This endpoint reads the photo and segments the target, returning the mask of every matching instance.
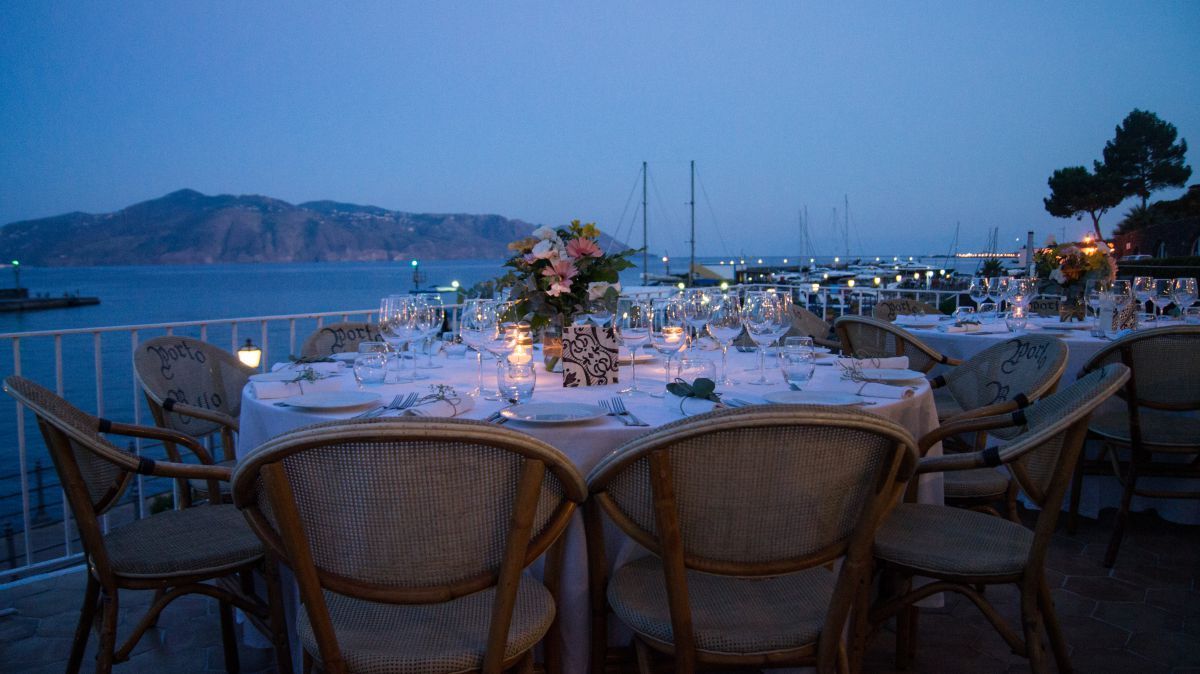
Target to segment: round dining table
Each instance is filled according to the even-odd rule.
[[[291,430],[316,423],[348,419],[410,393],[429,395],[439,384],[464,394],[476,386],[478,366],[472,354],[456,358],[440,355],[433,359],[434,368],[419,368],[417,372],[428,379],[408,383],[358,386],[349,365],[336,371],[323,388],[377,393],[380,401],[367,406],[348,409],[317,410],[257,397],[252,382],[243,391],[237,452],[239,460],[271,438]],[[684,418],[677,399],[650,396],[665,389],[665,367],[661,357],[643,362],[639,356],[636,384],[648,394],[621,397],[626,407],[643,425],[628,425],[619,417],[608,415],[575,424],[541,424],[510,420],[504,427],[527,433],[556,447],[567,456],[585,477],[600,461],[626,443],[664,424]],[[564,672],[587,672],[590,625],[586,542],[581,514],[577,512],[565,533],[558,610]],[[832,357],[824,357],[803,390],[838,392],[854,396],[854,406],[901,424],[917,438],[935,429],[938,422],[931,389],[925,378],[903,383],[910,393],[902,398],[859,396],[863,384],[847,379]],[[632,372],[628,365],[620,366],[620,383],[599,386],[564,388],[562,375],[543,371],[539,364],[533,402],[597,404],[616,395],[630,383]],[[718,387],[719,394],[742,403],[761,404],[763,394],[789,390],[777,367],[768,367],[766,373],[776,384],[759,386],[743,383]],[[612,570],[647,552],[613,526],[606,527],[605,542],[609,565]],[[744,383],[758,377],[758,354],[730,352],[729,376]],[[504,401],[479,397],[459,418],[482,420],[509,405]],[[289,632],[293,636],[299,601],[295,583],[284,570],[284,605]],[[918,490],[918,501],[941,504],[943,500],[941,475],[923,475]],[[484,360],[484,387],[495,390],[497,369],[494,361]],[[612,644],[628,643],[630,633],[614,623],[609,632]],[[720,352],[699,352],[699,357],[711,359],[719,372]],[[292,638],[293,662],[300,662],[298,640]],[[543,559],[529,569],[541,579]],[[939,455],[942,447],[935,444],[929,454]],[[404,411],[387,411],[385,415],[400,415]],[[404,368],[411,368],[412,360],[404,360]]]

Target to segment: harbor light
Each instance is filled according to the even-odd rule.
[[[815,282],[811,284],[811,291],[814,293],[818,293],[820,289],[820,284]]]
[[[927,270],[926,273],[925,272],[927,278],[933,276],[933,271],[931,270]]]
[[[895,277],[896,282],[901,282],[902,280],[902,276],[899,274],[898,273]]]
[[[784,258],[783,260],[783,264],[787,264],[788,262],[788,258]]]
[[[810,256],[810,264],[814,264],[815,262],[815,258],[811,258]]]
[[[913,261],[913,257],[911,256],[908,257],[909,261]]]
[[[898,257],[896,256],[894,256],[893,259],[894,262],[898,261]]]
[[[253,344],[252,340],[247,338],[245,344],[237,350],[237,354],[238,360],[248,367],[254,369],[259,368],[261,361],[262,352],[260,348]]]
[[[823,280],[827,280],[829,279],[829,275],[828,273],[824,273],[823,276]]]
[[[880,261],[880,257],[876,256],[875,259],[876,262],[878,262]]]
[[[11,263],[14,273],[14,287],[20,289],[19,273],[20,275],[20,264],[19,260],[13,259]]]
[[[855,285],[855,278],[854,280],[853,278],[848,280],[848,287],[852,289]]]
[[[835,264],[840,262],[840,257],[836,257],[836,255],[834,259]]]
[[[763,262],[764,261],[760,258],[758,259],[757,260],[757,264],[762,264]]]
[[[730,265],[735,265],[735,260],[731,259],[729,262]]]
[[[416,259],[412,259],[410,265],[415,268],[419,266],[419,261]]]
[[[452,288],[456,290],[460,288],[460,282],[456,280],[452,280],[451,285]]]
[[[677,288],[680,290],[684,290],[686,286],[684,282],[680,282],[678,283],[677,284]]]
[[[721,281],[720,286],[721,290],[727,290],[729,287],[729,283],[726,281]]]
[[[915,280],[919,281],[921,277],[920,273],[914,273],[913,276],[914,280]]]
[[[745,264],[745,260],[741,258],[739,263],[744,265]]]
[[[878,286],[881,285],[881,278],[879,277],[874,277],[873,281],[874,285]]]

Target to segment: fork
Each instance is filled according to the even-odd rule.
[[[627,422],[627,425],[634,426],[648,426],[650,425],[642,421],[637,417],[627,410],[622,399],[614,396],[611,400],[612,411],[620,419]]]
[[[626,418],[619,415],[614,411],[610,405],[608,400],[600,400],[599,403],[601,407],[605,410],[608,416],[613,416],[624,425],[629,426],[630,422]]]
[[[390,410],[404,410],[414,405],[419,400],[419,394],[413,392],[406,395],[401,394],[397,394],[389,404],[367,411],[353,418],[375,418]]]

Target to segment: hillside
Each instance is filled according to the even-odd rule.
[[[329,201],[315,201],[296,205],[264,196],[207,195],[185,189],[108,214],[70,213],[53,217],[11,223],[0,229],[0,259],[19,259],[25,265],[56,266],[342,261],[388,261],[415,257],[425,259],[504,258],[508,242],[532,232],[533,224],[496,215],[410,213]]]

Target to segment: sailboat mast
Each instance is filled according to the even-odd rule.
[[[691,175],[691,195],[689,204],[691,216],[690,255],[690,262],[687,277],[689,287],[693,285],[693,276],[695,265],[695,194],[694,190],[695,186],[695,163],[692,159],[690,163]]]
[[[844,195],[844,230],[843,234],[845,251],[845,255],[848,262],[850,259],[849,232],[849,220],[848,195]]]
[[[643,200],[642,204],[643,220],[643,255],[642,274],[643,284],[647,283],[649,271],[648,262],[648,236],[647,213],[647,162],[643,161],[642,169],[643,185]]]

